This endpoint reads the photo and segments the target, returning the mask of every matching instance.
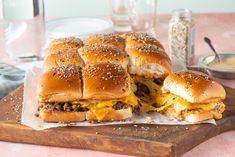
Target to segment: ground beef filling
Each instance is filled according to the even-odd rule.
[[[119,101],[114,105],[111,107],[116,110],[126,109],[130,106],[120,101]]]
[[[134,107],[133,109],[133,113],[138,114],[140,114],[140,112],[141,114],[140,109],[142,105],[140,103],[139,105]]]
[[[90,109],[82,107],[80,103],[74,104],[69,102],[67,103],[40,103],[39,108],[40,108],[47,111],[51,112],[52,111],[63,111],[74,112],[83,111],[87,111]],[[116,110],[126,109],[130,106],[120,101],[119,101],[114,105],[111,107]]]
[[[157,78],[159,79],[154,79],[154,83],[155,83],[160,86],[162,86],[164,81],[164,79],[162,78]]]
[[[76,112],[87,111],[88,109],[89,108],[85,108],[80,105],[82,104],[77,103],[79,104],[74,104],[70,102],[66,102],[68,103],[40,103],[39,108],[40,108],[47,111],[51,112],[52,111],[61,111]]]
[[[137,89],[134,94],[139,97],[144,97],[142,96],[150,95],[150,91],[148,87],[148,86],[145,85],[145,84],[138,82],[136,82]]]

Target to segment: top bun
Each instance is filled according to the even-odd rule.
[[[61,50],[67,48],[75,48],[77,49],[83,46],[83,44],[82,40],[79,39],[74,37],[68,37],[64,38],[61,38],[55,39],[48,45],[47,54],[53,53],[59,50]]]
[[[126,50],[130,57],[130,66],[129,71],[131,74],[142,75],[142,76],[155,78],[164,77],[170,73],[171,73],[172,69],[171,61],[167,54],[161,49],[153,45],[145,44],[140,44],[136,45],[132,45],[127,47]]]
[[[209,77],[203,74],[194,72],[182,71],[184,72],[180,72],[169,74],[164,81],[163,87],[163,91],[168,91],[172,93],[181,97],[187,101],[193,103],[203,103],[218,102],[218,100],[226,99],[225,98],[226,94],[224,89],[223,86],[209,78]]]
[[[151,36],[145,33],[126,33],[121,36],[126,39],[126,47],[133,45],[140,44],[147,44],[154,45],[162,49],[163,51],[164,49],[163,45],[158,41],[158,40]]]
[[[43,70],[46,71],[52,68],[58,67],[59,66],[63,66],[71,64],[77,65],[83,67],[84,65],[83,61],[79,55],[78,50],[75,48],[67,48],[60,50],[50,54],[45,58]]]
[[[99,64],[94,64],[85,66],[83,69],[83,98],[86,99],[100,99],[105,100],[121,98],[128,96],[130,93],[130,77],[126,70],[121,67],[120,65],[108,63],[97,63]]]
[[[110,62],[108,63],[118,64],[122,66],[122,67],[126,69],[129,62],[129,58],[126,52],[116,47],[111,45],[100,44],[97,44],[93,45],[88,45],[81,48],[78,51],[85,63],[86,64],[92,64],[104,62]]]
[[[78,100],[83,97],[82,96],[82,92],[81,75],[81,69],[79,66],[73,65],[68,65],[64,66],[53,68],[49,70],[42,74],[42,78],[40,80],[38,88],[38,96],[39,102],[66,102]]]
[[[100,44],[107,44],[115,46],[123,50],[125,49],[125,41],[121,36],[114,34],[99,34],[95,35],[89,36],[85,42],[85,45]]]

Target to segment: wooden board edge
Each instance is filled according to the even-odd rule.
[[[216,122],[218,123],[217,125],[207,124],[199,124],[204,126],[203,127],[203,128],[201,127],[195,130],[193,130],[194,132],[195,137],[193,138],[189,136],[182,136],[182,140],[178,143],[174,143],[173,146],[175,151],[176,156],[180,156],[189,151],[198,145],[199,145],[207,140],[208,140],[213,137],[217,136],[222,133],[233,130],[235,130],[235,115],[233,116],[231,116],[227,119],[222,119]],[[185,143],[186,143],[188,142],[192,144],[191,146],[186,145],[186,147],[185,148]],[[180,148],[182,149],[177,149]],[[184,144],[184,140],[185,142]]]
[[[152,142],[142,139],[129,138],[117,137],[111,137],[106,135],[92,134],[73,131],[72,132],[64,131],[70,129],[69,127],[57,128],[50,129],[39,131],[34,130],[28,127],[12,122],[6,123],[0,123],[0,140],[5,141],[21,143],[33,144],[51,146],[70,148],[74,148],[87,149],[99,151],[129,155],[144,156],[169,157],[175,157],[175,153],[173,149],[174,148],[172,144],[166,143],[156,142]],[[41,139],[48,139],[46,140],[39,140]],[[100,140],[102,137],[102,141]]]

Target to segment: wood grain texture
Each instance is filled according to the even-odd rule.
[[[0,101],[0,140],[24,143],[29,143],[33,144],[54,146],[76,148],[87,149],[103,151],[123,154],[143,156],[173,157],[177,157],[193,148],[197,145],[214,136],[229,130],[235,129],[235,90],[226,87],[227,99],[225,100],[226,108],[223,119],[217,121],[217,126],[209,124],[190,125],[180,126],[150,125],[144,125],[140,124],[136,125],[119,125],[107,126],[85,127],[70,127],[56,128],[40,131],[36,131],[28,127],[19,124],[22,106],[22,99],[23,87],[21,87]]]

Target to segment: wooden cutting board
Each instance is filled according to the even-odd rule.
[[[227,99],[225,100],[226,108],[223,119],[217,121],[217,126],[210,124],[189,125],[181,126],[150,125],[119,125],[107,126],[85,127],[70,127],[56,128],[40,131],[36,131],[19,123],[20,121],[23,97],[22,99],[23,87],[21,87],[16,90],[0,101],[0,140],[41,145],[57,146],[62,147],[88,149],[116,153],[132,155],[143,156],[172,157],[177,157],[210,138],[223,132],[230,130],[235,129],[235,89],[225,87],[227,94]]]

